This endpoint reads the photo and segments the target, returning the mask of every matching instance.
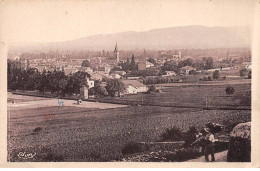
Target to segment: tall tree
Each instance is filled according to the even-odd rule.
[[[162,69],[163,73],[165,71],[173,71],[177,73],[179,72],[179,69],[176,62],[174,61],[169,61],[165,62],[161,69]]]
[[[83,67],[91,67],[91,65],[89,61],[88,60],[84,60],[81,65]]]
[[[157,63],[155,59],[153,58],[149,58],[148,60],[149,62],[155,64],[153,65],[157,65]]]
[[[213,59],[210,57],[209,56],[206,60],[205,67],[205,69],[213,69],[214,65],[213,67]]]
[[[106,86],[107,91],[110,96],[120,96],[120,92],[121,94],[125,89],[125,85],[120,80],[116,79],[113,79],[109,80]]]

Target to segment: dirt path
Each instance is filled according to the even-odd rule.
[[[16,103],[8,103],[7,105],[9,110],[17,110],[31,108],[48,107],[55,106],[59,106],[58,102],[63,102],[63,106],[68,106],[84,108],[96,108],[103,109],[112,108],[125,107],[126,105],[117,104],[103,103],[97,102],[93,102],[83,101],[81,105],[78,105],[76,101],[76,100],[57,99],[43,98],[37,98],[28,96],[16,95],[14,96],[12,96],[15,102]],[[62,106],[62,104],[59,105]],[[22,100],[25,99],[27,100]]]
[[[216,162],[226,162],[227,160],[226,156],[227,158],[227,150],[222,152],[216,153],[215,152],[215,156]],[[203,156],[201,157],[200,157],[196,159],[189,160],[186,162],[205,162],[205,157]],[[209,159],[211,160],[210,156]]]

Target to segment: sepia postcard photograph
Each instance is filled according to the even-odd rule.
[[[191,167],[259,167],[259,106],[259,70],[257,64],[259,60],[259,28],[260,0],[252,0],[126,0],[1,0],[0,5],[1,97],[1,157],[0,166],[13,167],[54,167],[63,165],[69,167],[92,167],[104,165],[104,167]]]

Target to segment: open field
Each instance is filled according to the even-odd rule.
[[[235,122],[243,122],[251,120],[251,111],[231,110],[203,110],[179,108],[162,107],[140,106],[130,106],[130,107],[107,109],[90,109],[67,107],[58,109],[58,107],[47,107],[36,109],[25,109],[10,111],[8,113],[8,150],[11,161],[29,161],[17,158],[18,152],[36,153],[36,157],[31,161],[42,161],[46,153],[60,157],[60,161],[107,161],[117,159],[122,157],[121,150],[126,144],[132,141],[140,142],[159,140],[159,136],[167,127],[176,126],[183,130],[187,130],[192,125],[196,125],[199,129],[205,124],[209,122],[216,122],[224,124],[229,124]],[[40,132],[33,132],[37,128],[41,128]]]
[[[158,105],[158,106],[195,107],[203,108],[207,107],[226,108],[234,109],[239,108],[251,108],[250,105],[241,103],[241,99],[236,97],[250,94],[251,90],[251,84],[249,79],[244,81],[238,81],[216,82],[211,82],[204,84],[175,83],[169,84],[163,84],[156,86],[163,91],[161,93],[147,94],[142,94],[128,95],[118,98],[119,101],[124,102],[133,102],[141,104]],[[233,86],[235,90],[234,94],[230,96],[226,95],[225,89],[228,85]]]
[[[148,105],[144,106],[132,106],[120,105],[109,108],[111,104],[91,102],[82,102],[87,105],[75,105],[77,104],[66,105],[69,100],[64,100],[65,107],[57,107],[57,99],[47,99],[24,96],[7,96],[19,100],[16,104],[23,103],[38,107],[8,107],[8,152],[10,161],[110,161],[122,158],[121,150],[127,143],[132,142],[158,141],[161,133],[167,128],[175,126],[185,131],[194,124],[200,130],[207,122],[216,122],[224,125],[228,125],[237,122],[244,122],[251,121],[251,110],[203,110],[200,106],[205,107],[205,98],[216,100],[208,104],[218,106],[239,106],[238,102],[231,97],[227,97],[224,90],[227,85],[214,85],[203,85],[197,86],[187,85],[162,87],[162,94],[152,94],[132,95],[119,98],[118,100],[124,99],[130,101],[143,99],[144,102],[158,104],[162,103],[181,104],[188,107],[168,107]],[[252,88],[250,83],[243,84],[232,84],[235,89],[235,94],[244,94]],[[17,156],[20,152],[35,153],[35,157],[31,159],[22,159]],[[54,105],[36,106],[43,103],[44,101]],[[199,108],[186,108],[196,104]],[[105,108],[93,105],[102,104]]]

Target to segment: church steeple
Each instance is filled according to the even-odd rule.
[[[114,55],[116,59],[117,64],[119,61],[119,53],[117,43],[116,44],[114,51]]]

